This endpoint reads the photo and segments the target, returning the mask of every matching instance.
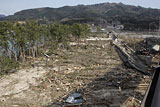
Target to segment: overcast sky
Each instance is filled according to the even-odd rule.
[[[101,3],[108,2],[114,2],[118,3],[121,2],[125,4],[127,4],[146,7],[159,8],[160,10],[160,0],[0,0],[0,14],[11,15],[18,11],[26,9],[34,8],[45,7],[51,7],[55,8],[60,7],[67,5],[72,6],[80,4],[86,4],[84,5],[91,4]]]

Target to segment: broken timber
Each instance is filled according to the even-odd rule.
[[[129,47],[125,44],[121,42],[115,41],[114,40],[113,44],[115,48],[115,49],[117,52],[119,56],[123,62],[126,66],[134,68],[142,73],[148,75],[146,74],[150,74],[147,72],[148,66],[143,63],[141,59],[140,61],[140,58],[133,53],[135,53],[134,50]]]

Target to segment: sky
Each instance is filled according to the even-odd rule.
[[[160,0],[0,0],[0,14],[11,15],[12,15],[16,12],[23,10],[32,8],[49,7],[56,8],[68,5],[69,6],[74,6],[80,4],[88,5],[89,4],[93,4],[109,2],[111,3],[115,2],[113,3],[121,3],[119,2],[126,4],[132,5],[145,7],[158,8],[160,9]]]

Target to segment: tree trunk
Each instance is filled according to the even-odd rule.
[[[38,49],[36,45],[35,46],[35,57],[37,57],[38,53]],[[39,48],[40,48],[40,47],[39,46]]]
[[[79,35],[78,38],[78,46],[79,48],[80,37]]]
[[[16,62],[18,61],[17,56],[17,54],[15,50],[14,51],[14,55]]]
[[[8,53],[8,56],[10,60],[11,58],[11,53],[10,49],[7,49]]]
[[[36,48],[37,50],[36,46],[36,42],[35,41],[33,48],[33,52],[32,50],[33,54],[32,52],[33,56],[34,59],[36,56]]]
[[[23,57],[23,61],[25,62],[26,61],[25,58],[25,49],[23,47],[23,53],[22,51]]]
[[[33,62],[33,66],[35,66],[35,62],[34,64],[35,60],[35,53],[34,48],[33,46],[32,51]]]
[[[23,63],[23,49],[24,48],[20,47],[20,58]]]
[[[34,66],[35,66],[34,62],[35,62],[36,50],[36,42],[35,42],[33,47],[32,50],[33,62]]]
[[[35,58],[35,50],[33,46],[32,51],[32,57]]]
[[[31,56],[31,49],[28,49],[28,56]]]

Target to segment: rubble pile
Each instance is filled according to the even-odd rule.
[[[45,72],[41,78],[35,78],[35,81],[38,81],[39,84],[35,85],[36,86],[30,84],[28,91],[26,90],[19,94],[21,99],[16,98],[17,94],[9,96],[6,96],[6,101],[1,101],[0,107],[1,106],[10,100],[10,105],[38,107],[46,106],[49,107],[74,107],[78,106],[87,107],[121,107],[119,106],[126,107],[130,107],[139,106],[144,97],[146,91],[151,80],[151,77],[147,75],[143,75],[141,72],[137,72],[137,70],[126,66],[120,58],[115,50],[110,44],[111,39],[106,38],[102,37],[93,37],[89,40],[79,44],[79,48],[76,44],[71,46],[71,49],[67,50],[57,50],[53,53],[46,53],[41,56],[43,57],[36,61],[35,66],[40,66],[43,68],[47,69],[48,72]],[[38,70],[38,73],[41,73],[41,70]],[[133,50],[128,55],[132,54]],[[127,48],[130,50],[132,48]]]
[[[61,72],[55,71],[50,72],[49,76],[46,76],[52,81],[50,82],[56,89],[58,86],[58,93],[62,93],[50,104],[51,107],[58,106],[62,106],[66,107],[71,106],[80,105],[92,107],[94,106],[99,107],[112,107],[119,106],[130,105],[135,106],[140,105],[151,79],[149,76],[144,76],[142,73],[138,72],[134,69],[129,68],[125,67],[114,50],[110,46],[110,42],[98,41],[96,39],[96,43],[95,41],[90,42],[90,45],[87,45],[88,49],[85,49],[85,48],[73,52],[75,54],[70,55],[70,63],[68,64],[74,64],[71,66],[67,66],[69,65],[63,63],[63,67],[64,66],[68,67],[68,70],[74,71],[69,73],[65,72]],[[79,100],[74,100],[77,99],[73,97],[74,93],[76,93],[80,94]],[[103,42],[104,46],[100,46],[98,42]],[[78,64],[78,69],[74,69]],[[54,76],[50,76],[53,75],[54,73]],[[66,70],[61,70],[64,71]],[[58,81],[60,82],[55,82]]]

